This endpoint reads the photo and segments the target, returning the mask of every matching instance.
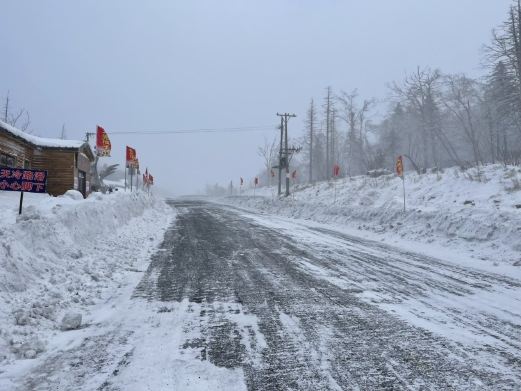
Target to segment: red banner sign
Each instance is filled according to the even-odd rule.
[[[143,175],[143,181],[144,185],[152,185],[153,183],[153,176],[148,172],[148,168],[146,168],[146,170],[144,174]]]
[[[135,151],[135,149],[128,146],[126,148],[126,161],[127,167],[135,167],[137,159],[136,149]]]
[[[96,139],[96,150],[97,156],[104,156],[108,157],[110,156],[111,148],[111,143],[109,138],[107,134],[103,128],[99,126],[97,126]]]
[[[340,166],[337,164],[335,164],[333,168],[333,175],[334,177],[338,177],[340,174]]]
[[[9,191],[18,191],[36,193],[46,193],[47,175],[47,171],[43,170],[32,170],[15,168],[5,167],[0,167],[0,190]]]

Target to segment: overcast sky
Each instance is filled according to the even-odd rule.
[[[399,79],[418,66],[429,66],[447,72],[466,72],[474,76],[481,76],[481,46],[489,41],[492,29],[504,21],[510,0],[258,0],[53,1],[3,0],[0,15],[0,95],[3,100],[9,89],[13,106],[26,108],[31,113],[31,129],[40,136],[57,137],[64,122],[68,138],[83,138],[85,131],[94,131],[97,123],[109,131],[144,131],[274,125],[274,129],[262,132],[222,134],[132,136],[112,135],[113,162],[122,162],[126,143],[136,148],[142,166],[148,166],[159,184],[179,194],[198,191],[207,183],[238,181],[239,175],[249,180],[262,168],[262,162],[255,152],[265,137],[274,137],[277,111],[295,112],[299,117],[290,124],[290,135],[302,133],[302,120],[311,96],[319,100],[328,84],[338,91],[358,88],[364,97],[386,98],[388,82]]]

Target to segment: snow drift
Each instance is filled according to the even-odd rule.
[[[172,214],[164,212],[171,209],[160,199],[144,194],[118,192],[105,195],[94,193],[84,200],[72,191],[60,197],[28,197],[27,204],[22,215],[16,218],[17,194],[2,193],[1,198],[4,209],[1,214],[0,235],[1,239],[0,248],[0,361],[12,358],[31,358],[45,349],[45,339],[49,332],[58,332],[64,316],[70,310],[81,313],[90,305],[111,294],[137,262],[160,241]]]
[[[407,210],[403,212],[402,180],[394,175],[384,175],[376,178],[361,176],[317,183],[313,185],[297,185],[293,187],[294,194],[288,198],[279,199],[274,195],[276,190],[265,188],[256,190],[257,197],[252,197],[252,191],[245,192],[244,196],[229,198],[228,202],[238,205],[296,218],[310,219],[322,223],[336,223],[387,235],[394,235],[410,240],[428,243],[435,242],[450,246],[465,246],[479,257],[496,262],[519,263],[521,247],[521,168],[490,165],[479,169],[461,170],[457,168],[446,169],[442,172],[422,174],[407,173],[405,179]]]

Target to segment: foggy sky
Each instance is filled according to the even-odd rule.
[[[299,135],[303,128],[302,120],[311,96],[320,101],[326,86],[349,91],[357,87],[364,97],[386,98],[388,82],[398,80],[418,66],[429,66],[447,72],[466,72],[473,76],[483,75],[481,46],[490,40],[491,30],[504,20],[511,0],[314,0],[209,0],[101,1],[3,0],[0,15],[0,94],[2,102],[9,89],[13,107],[24,107],[31,113],[31,129],[40,136],[57,137],[64,122],[69,138],[83,138],[85,131],[94,131],[97,123],[109,131],[135,131],[273,125],[273,131],[223,134],[134,136],[112,135],[113,162],[122,163],[126,143],[136,148],[142,167],[148,166],[159,184],[178,194],[195,192],[208,183],[238,181],[239,175],[249,180],[263,167],[256,151],[264,137],[276,136],[277,111],[295,112],[299,118],[290,123],[290,135]]]

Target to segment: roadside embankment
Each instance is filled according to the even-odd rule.
[[[17,216],[18,194],[5,192],[1,194],[2,210],[0,217],[0,362],[17,358],[33,358],[45,350],[46,339],[64,328],[64,318],[79,319],[67,314],[85,314],[90,306],[112,296],[119,286],[125,284],[128,274],[137,272],[157,247],[173,217],[172,209],[161,199],[141,193],[117,192],[105,195],[93,192],[85,201],[78,192],[72,191],[60,197],[40,196],[28,197],[22,216]]]
[[[461,170],[457,168],[446,169],[442,172],[425,174],[407,173],[405,179],[406,201],[406,211],[403,210],[403,197],[402,180],[394,175],[376,177],[360,176],[313,184],[293,186],[293,194],[287,198],[276,198],[274,189],[265,188],[257,189],[255,198],[252,190],[245,191],[242,196],[228,197],[225,202],[235,205],[279,215],[344,226],[377,234],[384,238],[401,238],[419,243],[433,243],[449,248],[464,248],[476,258],[497,263],[521,266],[521,168],[489,165],[479,169]]]

